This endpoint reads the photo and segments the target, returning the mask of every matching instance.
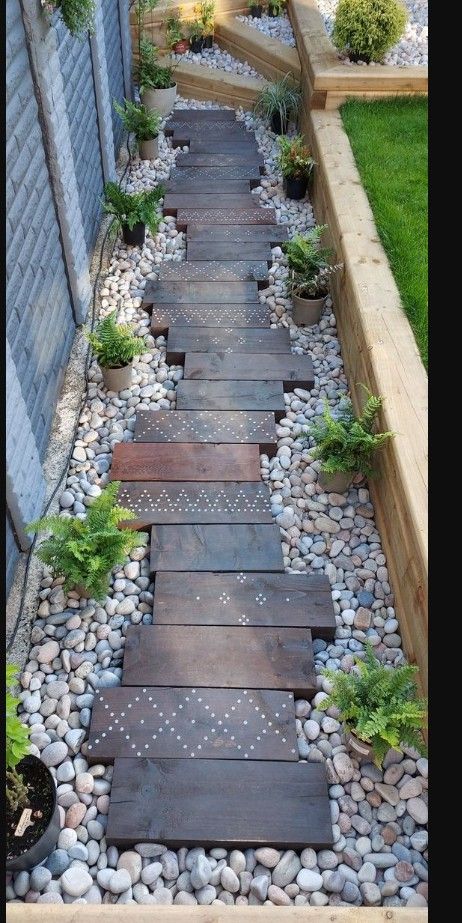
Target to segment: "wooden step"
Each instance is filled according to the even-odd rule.
[[[219,329],[198,327],[182,327],[170,326],[168,335],[166,361],[170,364],[176,364],[183,363],[186,352],[232,352],[257,354],[261,352],[266,354],[281,353],[286,354],[290,349],[290,337],[287,328],[269,329],[250,328],[243,330],[228,328]]]
[[[182,180],[177,178],[164,184],[167,195],[174,194],[193,194],[223,195],[250,194],[250,179],[225,180],[222,178],[197,179],[191,178],[188,173],[188,176]],[[258,179],[253,181],[258,183]]]
[[[179,208],[177,211],[177,228],[180,230],[195,223],[225,224],[272,225],[276,224],[275,212],[273,208],[266,208],[260,207],[250,208],[227,208],[224,206],[220,208],[195,210],[186,208]]]
[[[175,128],[169,137],[173,148],[180,147],[189,146],[193,140],[208,142],[209,136],[216,141],[232,143],[236,142],[245,141],[250,136],[254,142],[254,136],[247,135],[245,129],[238,123],[230,124],[229,127],[223,128],[223,123],[213,123],[208,123],[207,128],[203,125],[191,126],[185,126],[182,128]],[[208,149],[206,143],[204,149]]]
[[[236,328],[270,328],[270,313],[266,305],[256,301],[245,303],[227,303],[223,305],[217,302],[205,304],[199,303],[188,305],[167,303],[152,306],[151,321],[151,331],[154,336],[166,333],[170,326],[183,327],[204,327],[217,329],[235,324]]]
[[[310,698],[317,691],[310,629],[301,628],[239,627],[217,626],[189,626],[186,634],[183,626],[169,625],[132,625],[127,627],[122,678],[122,685],[135,686],[153,684],[160,686],[190,685],[196,687],[257,688],[293,691],[295,695]]]
[[[236,114],[234,109],[220,109],[216,108],[207,110],[201,109],[176,109],[166,122],[167,128],[181,127],[185,124],[190,125],[194,125],[198,123],[205,123],[209,125],[215,121],[232,123],[236,123]]]
[[[240,260],[243,255],[245,255],[246,260],[262,260],[270,264],[272,261],[272,255],[270,243],[265,241],[247,242],[244,247],[242,242],[226,241],[219,241],[215,243],[208,241],[206,242],[191,240],[187,244],[187,261],[203,261],[216,260],[235,261]]]
[[[196,137],[191,139],[190,148],[190,153],[207,153],[212,154],[219,153],[223,153],[234,156],[236,154],[247,155],[248,153],[259,154],[258,147],[254,137],[244,138],[240,140],[221,140],[213,137],[203,138]]]
[[[200,211],[204,209],[217,208],[244,208],[246,209],[255,207],[255,198],[250,191],[239,194],[230,193],[229,195],[221,190],[219,194],[213,193],[186,193],[182,192],[176,193],[165,193],[163,208],[164,214],[173,214],[179,209],[194,209]]]
[[[215,26],[215,39],[223,49],[239,60],[248,63],[260,74],[272,81],[279,80],[287,74],[292,74],[294,84],[299,83],[301,72],[299,55],[296,48],[291,47],[275,38],[268,36],[244,22],[240,21],[234,16],[221,13],[218,17]]]
[[[177,387],[177,410],[243,410],[247,411],[262,410],[274,412],[278,421],[284,415],[286,410],[282,381],[267,381],[263,382],[249,381],[211,381],[180,380]]]
[[[251,381],[282,381],[286,387],[292,387],[311,388],[314,383],[313,363],[310,357],[291,354],[285,355],[265,354],[255,355],[250,363],[248,354],[231,353],[223,352],[207,353],[192,352],[186,354],[184,369],[184,380],[203,380],[212,381],[216,380]]]
[[[234,304],[239,303],[254,303],[258,301],[258,287],[257,282],[249,281],[224,282],[218,287],[216,283],[208,281],[194,282],[172,281],[162,282],[147,280],[143,300],[143,307],[153,304],[164,304],[169,303],[190,305],[195,303],[202,304],[214,304],[218,302]]]
[[[261,690],[149,686],[141,687],[123,686],[101,690],[95,695],[88,746],[88,759],[90,763],[100,762],[111,763],[118,757],[188,759],[199,757],[203,759],[262,760],[278,760],[293,761],[298,759],[293,694],[271,690]]]
[[[161,265],[159,272],[159,281],[167,280],[187,282],[192,281],[234,282],[245,281],[263,281],[268,279],[268,262],[263,260],[242,260],[230,262],[209,259],[209,261],[201,261],[171,262]]]
[[[177,573],[163,572],[156,575],[153,612],[155,624],[210,625],[291,627],[303,627],[311,629],[313,636],[331,640],[335,635],[336,623],[329,580],[323,575],[254,573],[250,574],[184,573],[180,580]]]
[[[262,452],[273,455],[277,445],[277,439],[274,414],[260,411],[253,412],[199,411],[155,411],[141,410],[136,413],[134,437],[135,442],[170,443],[214,443],[237,444],[257,444]]]
[[[187,236],[187,245],[190,241],[213,242],[238,242],[255,244],[257,242],[269,242],[272,247],[288,240],[288,228],[281,224],[259,225],[237,224],[229,227],[224,224],[191,223],[188,227]]]
[[[218,523],[273,523],[268,486],[261,482],[235,482],[211,481],[205,484],[199,484],[193,481],[172,483],[171,482],[123,482],[119,492],[118,499],[121,505],[133,511],[137,518],[126,523],[130,528],[141,529],[157,524],[171,524],[180,523],[195,524]]]
[[[205,152],[195,153],[188,153],[182,152],[177,155],[175,162],[176,168],[189,167],[225,167],[236,168],[243,166],[249,169],[252,168],[263,174],[265,167],[263,155],[257,152],[246,152],[230,154],[228,153],[209,153]]]
[[[309,846],[315,849],[330,848],[334,842],[325,769],[322,763],[240,760],[160,760],[123,758],[115,760],[105,842],[126,849],[140,842],[162,843],[170,847],[195,846],[199,843],[206,848],[222,846],[227,848],[269,846],[301,850]]]
[[[226,183],[248,181],[258,186],[261,179],[258,169],[253,164],[247,165],[245,164],[224,166],[213,166],[207,167],[193,166],[189,167],[178,164],[171,170],[170,177],[171,184],[196,183],[218,183],[222,181]]]
[[[120,442],[114,447],[111,470],[111,479],[125,481],[183,481],[187,480],[204,481],[220,480],[225,481],[260,481],[260,457],[257,445],[229,445],[178,443],[172,444],[162,443]]]
[[[191,63],[183,59],[175,68],[175,79],[177,83],[178,92],[183,98],[212,101],[226,105],[231,104],[235,107],[241,106],[246,110],[252,109],[254,103],[266,84],[265,80],[232,73],[202,65]],[[243,10],[243,0],[239,3]],[[190,15],[194,15],[192,9]],[[166,63],[172,63],[167,59]]]
[[[254,571],[283,572],[283,562],[279,527],[272,524],[258,524],[234,525],[212,524],[210,525],[163,525],[153,526],[151,534],[151,572],[166,571]]]

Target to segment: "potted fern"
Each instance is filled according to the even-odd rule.
[[[279,152],[278,164],[283,176],[283,187],[287,197],[296,200],[300,200],[305,196],[309,179],[315,164],[309,149],[304,143],[301,135],[297,135],[290,139],[285,136],[278,137]]]
[[[255,3],[255,0],[248,0],[249,16],[255,18],[261,18],[263,10],[263,5],[261,4]]]
[[[144,245],[146,226],[148,227],[152,235],[156,235],[160,221],[160,216],[158,210],[158,203],[164,194],[164,188],[160,185],[149,191],[130,194],[122,191],[117,183],[110,181],[104,185],[105,199],[103,203],[104,211],[113,216],[112,227],[114,232],[121,229],[125,243],[134,246],[140,246]]]
[[[84,327],[84,333],[90,344],[101,369],[104,386],[108,391],[119,392],[130,388],[132,380],[133,358],[145,351],[144,339],[134,336],[128,324],[116,324],[116,312],[115,310],[99,322],[94,333]]]
[[[154,160],[158,155],[158,141],[159,129],[161,118],[160,114],[152,110],[147,109],[144,105],[135,103],[125,99],[122,107],[115,99],[113,103],[114,108],[120,117],[126,131],[134,134],[138,145],[140,158],[143,160]]]
[[[291,273],[288,284],[293,304],[293,320],[298,325],[311,325],[319,323],[329,290],[330,276],[340,268],[342,264],[330,265],[331,249],[320,247],[320,239],[327,226],[323,225],[312,228],[304,235],[297,234],[289,241],[283,244],[283,249],[287,257],[288,266]]]
[[[102,600],[107,594],[109,574],[116,564],[122,564],[131,551],[147,541],[147,534],[118,528],[119,523],[137,518],[131,510],[116,505],[116,498],[121,483],[113,480],[89,506],[85,519],[70,516],[50,515],[29,524],[26,530],[39,532],[48,531],[52,534],[39,545],[37,555],[41,561],[51,568],[55,576],[64,577],[64,590],[74,589],[81,597]]]
[[[14,694],[18,670],[17,666],[9,663],[6,667],[6,827],[7,857],[6,866],[8,871],[18,871],[32,868],[40,864],[55,848],[60,830],[59,810],[56,798],[56,786],[51,772],[39,758],[29,753],[29,727],[21,721],[16,712],[20,701]]]
[[[394,436],[393,432],[374,433],[375,420],[383,405],[383,398],[372,394],[364,387],[367,397],[362,414],[356,418],[350,399],[345,398],[341,401],[335,417],[331,412],[327,402],[324,413],[320,420],[311,424],[308,432],[315,442],[313,457],[322,461],[319,482],[326,492],[334,492],[343,493],[348,489],[355,474],[360,473],[369,476],[373,474],[372,460],[375,452]]]
[[[270,122],[273,132],[279,135],[287,133],[290,120],[297,116],[301,100],[300,90],[294,84],[292,75],[288,72],[284,77],[277,81],[266,85],[257,98],[254,109],[255,113]]]
[[[344,725],[347,746],[359,761],[368,762],[372,760],[380,768],[390,747],[399,750],[404,745],[415,748],[418,752],[425,753],[425,747],[422,731],[426,718],[426,700],[417,697],[417,689],[414,676],[418,671],[418,666],[406,665],[395,667],[383,665],[374,655],[372,645],[366,640],[364,660],[355,656],[356,667],[348,673],[341,670],[323,669],[323,674],[332,685],[331,693],[318,706],[322,711],[333,707],[338,710],[338,718]]]
[[[177,92],[177,85],[173,77],[173,65],[161,65],[158,60],[158,48],[148,39],[144,37],[139,42],[139,58],[135,68],[135,74],[140,90],[141,102],[147,109],[156,110],[163,118],[170,113],[174,105]]]

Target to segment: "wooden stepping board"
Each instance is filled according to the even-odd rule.
[[[271,208],[247,207],[249,208],[234,208],[219,207],[207,209],[205,208],[199,210],[190,208],[178,208],[177,213],[177,225],[178,229],[188,226],[195,223],[224,224],[272,225],[276,224],[275,210]]]
[[[251,153],[255,156],[262,156],[259,151],[255,139],[242,137],[241,139],[222,140],[213,138],[193,137],[189,146],[191,154],[198,154],[202,153],[213,154],[221,153],[233,156],[236,154],[246,155]]]
[[[185,262],[167,263],[159,269],[159,279],[163,281],[168,280],[185,282],[190,281],[210,281],[219,282],[223,281],[232,282],[262,280],[268,280],[268,263],[264,260],[243,260],[232,262],[215,260],[194,262],[189,260]]]
[[[245,688],[275,689],[293,691],[296,696],[311,697],[317,691],[310,629],[292,628],[205,626],[189,626],[186,634],[183,626],[153,625],[132,625],[127,628],[122,679],[122,686],[136,686],[154,684],[160,686],[176,686],[181,684],[196,687]]]
[[[154,624],[210,625],[292,627],[303,627],[311,629],[313,636],[328,639],[334,638],[336,624],[329,579],[323,575],[255,573],[251,574],[185,573],[179,581],[178,574],[165,572],[156,575],[154,601]]]
[[[227,125],[223,128],[223,122],[219,128],[218,125],[204,128],[204,126],[196,127],[191,126],[182,128],[174,129],[173,133],[170,138],[171,142],[173,148],[188,146],[191,147],[192,142],[197,141],[202,144],[201,150],[210,150],[209,142],[207,139],[207,135],[212,132],[216,134],[216,141],[211,144],[218,143],[223,144],[225,141],[233,144],[237,141],[238,145],[242,141],[248,142],[249,139],[247,134],[242,128],[237,125]],[[220,146],[220,151],[224,150]]]
[[[173,364],[182,363],[186,352],[209,352],[213,353],[217,351],[229,353],[235,352],[256,354],[261,353],[269,354],[278,353],[287,354],[290,349],[290,337],[287,328],[269,329],[249,328],[245,330],[226,328],[221,329],[211,328],[178,327],[172,326],[169,330],[167,344],[167,362]]]
[[[143,529],[154,524],[163,524],[186,523],[191,524],[222,523],[273,523],[268,486],[261,482],[220,482],[214,481],[202,484],[195,481],[183,482],[160,482],[123,482],[120,489],[118,499],[121,505],[132,510],[136,515],[136,520],[127,521],[127,527]]]
[[[257,151],[251,150],[240,153],[210,153],[206,152],[194,153],[186,153],[182,152],[177,155],[175,162],[176,168],[189,167],[231,167],[243,166],[248,169],[253,167],[257,168],[257,172],[263,173],[265,168],[263,155]]]
[[[171,170],[170,177],[170,183],[175,184],[180,184],[187,183],[192,185],[197,184],[195,188],[199,189],[202,183],[210,182],[215,183],[224,182],[228,184],[237,181],[247,181],[259,184],[261,177],[258,169],[251,163],[250,165],[242,164],[224,167],[220,166],[200,167],[177,166]],[[166,184],[167,189],[170,184]]]
[[[221,178],[205,178],[202,180],[192,178],[189,176],[183,179],[176,178],[164,184],[167,195],[178,194],[203,194],[215,196],[216,195],[236,195],[249,194],[250,188],[250,179],[225,180]]]
[[[184,376],[185,382],[192,379],[209,381],[220,380],[231,380],[235,381],[246,380],[258,381],[275,380],[282,381],[286,386],[307,388],[311,388],[314,383],[314,377],[312,360],[308,357],[289,353],[285,355],[273,354],[267,355],[263,354],[255,355],[250,364],[248,355],[237,353],[229,353],[223,352],[207,353],[191,352],[186,355],[184,369]]]
[[[268,263],[272,263],[272,256],[271,247],[269,242],[248,242],[243,251],[243,246],[241,242],[228,241],[219,241],[215,243],[190,240],[187,244],[187,259],[193,261],[223,260],[228,261],[236,261],[240,259],[244,253],[247,260],[263,260]]]
[[[119,845],[123,850],[140,842],[154,842],[173,847],[203,845],[206,849],[220,845],[227,848],[269,846],[302,850],[309,844],[315,849],[330,848],[333,843],[332,825],[324,764],[303,762],[214,760],[159,760],[122,758],[115,760],[107,827],[105,838],[107,845]]]
[[[201,327],[214,328],[229,327],[232,323],[238,328],[270,328],[270,314],[267,306],[256,301],[245,303],[218,303],[183,305],[168,303],[152,306],[151,321],[151,330],[154,336],[165,333],[172,324],[177,327]]]
[[[192,241],[210,242],[214,244],[218,242],[228,242],[248,244],[268,242],[274,247],[289,238],[287,228],[280,224],[260,225],[236,224],[229,227],[225,224],[208,224],[199,222],[189,224],[187,232],[187,246]]]
[[[274,414],[260,411],[253,412],[201,411],[152,411],[142,410],[137,412],[135,422],[134,441],[148,443],[207,443],[240,444],[257,444],[263,452],[274,454],[277,443]]]
[[[151,532],[151,551],[150,568],[152,573],[159,571],[208,571],[216,569],[222,572],[247,571],[283,572],[283,561],[279,528],[273,524],[258,524],[232,525],[212,524],[210,525],[154,525]]]
[[[116,757],[132,757],[183,759],[238,759],[294,761],[298,759],[293,693],[265,690],[178,687],[174,688],[154,686],[134,687],[123,686],[100,691],[95,695],[88,749],[89,762],[113,762]]]
[[[220,192],[219,194],[205,193],[166,193],[164,199],[163,208],[164,214],[173,214],[179,209],[193,209],[200,211],[204,209],[223,208],[254,208],[256,204],[255,198],[248,190],[244,193],[238,194],[233,193],[227,194]]]
[[[258,282],[248,281],[223,282],[217,292],[217,285],[210,281],[195,281],[191,282],[175,281],[158,282],[148,280],[144,294],[143,305],[169,303],[190,305],[192,303],[205,304],[209,303],[215,304],[218,298],[221,303],[254,303],[258,301]]]
[[[226,122],[236,122],[236,115],[234,109],[210,108],[212,109],[175,109],[174,115],[171,116],[166,123],[168,127],[180,122],[186,122],[189,124],[193,124],[205,122],[221,121]]]
[[[278,421],[285,414],[286,410],[282,381],[210,381],[182,380],[178,382],[177,393],[177,410],[242,410],[249,411],[262,410],[274,412]]]
[[[178,443],[171,445],[167,443],[158,444],[135,442],[120,442],[114,448],[111,471],[111,479],[125,481],[183,481],[187,480],[204,481],[218,480],[227,481],[260,481],[260,457],[257,445],[225,445]]]

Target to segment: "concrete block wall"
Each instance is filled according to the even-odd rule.
[[[92,295],[89,270],[101,217],[101,199],[104,180],[114,175],[114,165],[123,137],[119,119],[111,117],[112,97],[122,99],[130,66],[127,36],[120,33],[128,14],[129,0],[98,0],[97,35],[80,40],[72,37],[56,14],[50,22],[43,14],[38,0],[6,0],[7,44],[7,169],[6,173],[7,281],[6,331],[7,437],[7,519],[6,523],[7,589],[11,586],[18,554],[31,544],[24,525],[42,512],[45,489],[42,467],[52,421],[76,327],[84,321]]]

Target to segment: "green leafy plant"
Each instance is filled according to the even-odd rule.
[[[36,553],[41,561],[51,567],[56,576],[65,577],[64,589],[68,590],[80,584],[97,600],[103,599],[107,591],[109,574],[115,565],[123,563],[126,557],[134,548],[146,543],[148,534],[118,528],[118,523],[136,518],[132,511],[116,505],[116,497],[121,483],[113,480],[90,505],[85,519],[51,514],[27,525],[27,531],[51,531],[51,535],[40,544]]]
[[[113,102],[114,108],[122,120],[125,130],[135,135],[137,142],[146,141],[157,137],[159,133],[159,129],[162,118],[159,113],[144,106],[125,99],[123,107],[115,99]]]
[[[268,0],[268,11],[272,13],[275,16],[280,16],[284,10],[287,4],[287,0]]]
[[[30,728],[21,721],[17,714],[17,708],[21,700],[14,695],[14,691],[19,668],[12,664],[6,664],[6,794],[9,807],[13,812],[26,805],[28,800],[28,788],[24,781],[22,776],[17,770],[17,765],[29,752],[29,738]]]
[[[216,5],[215,0],[203,0],[194,7],[194,12],[198,14],[198,18],[202,28],[202,35],[206,37],[214,34],[215,18],[215,9]]]
[[[96,0],[41,0],[42,7],[49,15],[57,10],[61,18],[71,34],[80,39],[83,39],[87,31],[94,33],[94,20],[96,5]]]
[[[278,139],[279,150],[278,159],[278,164],[284,178],[292,178],[296,179],[309,178],[315,164],[309,149],[304,143],[302,135],[297,135],[292,138],[285,136],[280,136]]]
[[[334,707],[339,710],[339,719],[345,724],[346,730],[372,746],[376,765],[380,767],[387,752],[391,748],[399,750],[403,744],[422,753],[426,752],[422,732],[426,717],[427,700],[418,698],[414,676],[418,671],[418,667],[411,665],[396,667],[382,665],[375,656],[370,642],[365,642],[365,659],[355,657],[356,668],[348,673],[339,670],[323,669],[323,674],[332,684],[332,692],[317,706],[322,710]]]
[[[407,20],[407,12],[400,0],[339,0],[335,16],[333,35],[333,41],[338,48],[352,53],[369,61],[380,61],[384,55],[400,38],[404,31]]]
[[[203,29],[202,24],[200,20],[196,19],[188,23],[188,28],[189,38],[192,43],[200,39],[203,35]]]
[[[177,14],[173,14],[166,19],[166,38],[168,46],[172,48],[179,42],[183,40],[185,37],[180,18]]]
[[[173,65],[160,65],[158,59],[158,49],[149,39],[142,37],[139,44],[139,57],[134,69],[136,80],[142,93],[147,89],[166,89],[174,85],[173,73],[174,69]]]
[[[263,9],[263,3],[258,0],[248,0],[248,7],[250,11],[255,8],[259,9],[257,8]]]
[[[372,457],[374,452],[395,435],[391,432],[374,433],[373,430],[377,416],[383,405],[383,398],[373,395],[363,385],[367,398],[362,414],[356,418],[350,399],[344,397],[334,418],[326,400],[324,413],[318,422],[312,422],[307,433],[314,439],[315,445],[312,457],[322,460],[322,471],[327,474],[358,472],[368,476],[373,475]]]
[[[291,272],[288,282],[288,286],[291,294],[304,298],[320,298],[328,294],[331,275],[342,267],[342,263],[331,265],[332,249],[321,247],[320,239],[327,225],[313,227],[304,235],[297,234],[289,241],[283,244],[283,250],[287,256],[288,265]]]
[[[298,112],[301,100],[301,96],[300,89],[294,86],[292,76],[289,72],[281,79],[272,83],[267,84],[261,92],[258,97],[254,107],[255,113],[270,121],[274,115],[279,115],[282,123],[286,122],[292,117],[296,116]]]
[[[135,356],[141,354],[145,349],[144,339],[135,337],[129,325],[116,323],[116,312],[115,310],[99,322],[94,332],[84,328],[84,333],[90,344],[100,366],[106,368],[120,368],[129,364]]]
[[[158,206],[159,200],[164,196],[164,188],[160,185],[149,191],[132,194],[127,193],[121,190],[117,183],[110,181],[104,185],[105,199],[103,203],[104,211],[113,216],[113,228],[115,232],[125,224],[131,231],[137,223],[144,223],[153,235],[157,233],[160,221]]]

